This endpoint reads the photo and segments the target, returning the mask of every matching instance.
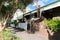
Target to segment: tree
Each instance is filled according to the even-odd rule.
[[[14,7],[19,8],[23,11],[26,7],[28,5],[34,1],[32,0],[15,0],[15,2],[16,6]],[[21,7],[21,5],[22,5],[22,6]]]
[[[14,13],[13,13],[15,9],[19,7],[21,10],[25,9],[26,6],[32,2],[32,0],[28,1],[30,0],[0,0],[0,31],[1,31],[5,28],[7,23],[9,19],[11,19]]]

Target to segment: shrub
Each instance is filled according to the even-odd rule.
[[[57,17],[55,17],[49,20],[45,20],[45,22],[46,26],[47,26],[53,30],[56,31],[56,30],[60,30],[60,19]]]
[[[19,38],[14,36],[12,31],[10,29],[6,29],[0,32],[0,40],[22,40]]]

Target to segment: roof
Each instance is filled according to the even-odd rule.
[[[57,1],[45,6],[41,7],[40,8],[41,11],[49,10],[50,9],[60,6],[60,0],[57,0]],[[24,14],[26,15],[30,15],[28,14],[37,12],[37,9],[34,10],[27,13]]]

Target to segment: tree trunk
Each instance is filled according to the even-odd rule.
[[[4,20],[4,19],[0,21],[0,31],[1,31],[5,28],[8,21],[8,17],[7,19]]]

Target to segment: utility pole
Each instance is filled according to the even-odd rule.
[[[33,0],[36,2],[35,5],[37,12],[37,17],[40,18],[41,16],[40,7],[39,3],[38,5],[39,0]]]

